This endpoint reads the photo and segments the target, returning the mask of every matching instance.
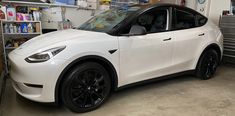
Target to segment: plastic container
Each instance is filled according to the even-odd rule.
[[[24,33],[28,33],[28,28],[27,23],[22,23],[21,26],[21,32]]]
[[[12,7],[8,7],[10,8],[7,8],[7,20],[13,21],[16,20],[16,9]]]
[[[10,24],[9,27],[10,33],[14,33],[14,29],[13,24]]]
[[[33,33],[34,31],[32,23],[29,23],[28,26],[28,33]]]
[[[75,5],[75,0],[55,0],[55,3],[58,4],[64,4],[71,5]]]
[[[75,0],[67,0],[67,4],[70,5],[75,5]]]
[[[5,33],[9,33],[10,32],[9,29],[9,25],[7,24],[6,23],[4,27]]]

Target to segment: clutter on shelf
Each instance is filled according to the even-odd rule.
[[[14,20],[19,21],[39,21],[40,19],[40,13],[39,8],[23,6],[18,6],[14,7],[10,6],[8,7],[6,7],[6,12],[7,20],[10,21],[16,21]]]
[[[0,6],[0,20],[5,20],[6,18],[6,6]]]
[[[28,41],[28,38],[18,38],[16,39],[10,39],[6,41],[5,47],[9,49],[10,48],[16,48],[23,44],[24,42]]]
[[[3,24],[4,30],[3,29],[4,34],[10,34],[25,33],[40,33],[40,23],[38,22],[7,22]]]

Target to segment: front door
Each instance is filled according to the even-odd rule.
[[[172,64],[172,46],[173,44],[171,40],[171,32],[167,32],[169,25],[169,13],[168,9],[156,9],[145,13],[139,16],[133,21],[131,25],[138,25],[142,26],[146,28],[147,33],[146,35],[128,36],[119,36],[120,56],[120,77],[119,86],[127,84],[145,80],[160,76],[162,76],[171,72],[169,69]]]

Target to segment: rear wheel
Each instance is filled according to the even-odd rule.
[[[110,93],[111,87],[111,83],[109,75],[105,68],[101,65],[97,63],[91,62],[87,62],[89,63],[84,63],[76,67],[69,73],[64,82],[62,86],[62,98],[65,105],[66,106],[71,110],[75,112],[87,112],[93,110],[97,108],[104,103],[104,102],[108,97]]]
[[[215,73],[219,63],[219,58],[218,53],[214,50],[210,49],[212,50],[209,50],[205,51],[200,59],[199,63],[196,70],[196,76],[203,80],[205,80],[209,79],[213,77]]]

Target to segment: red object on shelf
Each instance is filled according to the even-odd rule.
[[[6,19],[5,13],[1,10],[0,11],[0,19]]]

